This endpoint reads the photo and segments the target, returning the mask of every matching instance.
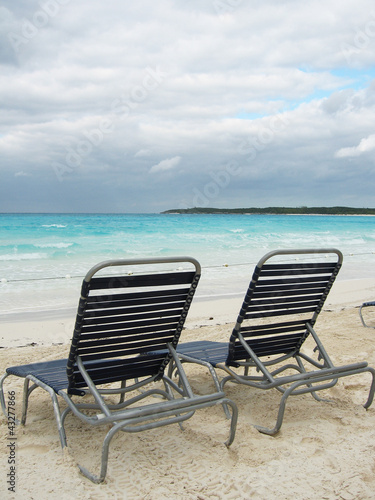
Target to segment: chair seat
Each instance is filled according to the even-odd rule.
[[[209,363],[215,367],[217,364],[226,362],[228,355],[228,344],[223,342],[207,341],[201,340],[203,341],[196,341],[184,343],[177,346],[176,352],[179,354],[188,356]],[[147,356],[154,356],[161,353],[167,353],[166,349],[161,351],[148,351]]]
[[[24,378],[31,375],[52,388],[57,394],[60,390],[68,388],[68,380],[66,371],[67,363],[67,359],[60,359],[58,360],[48,361],[17,366],[9,367],[5,370],[8,374]]]
[[[228,343],[209,341],[195,341],[193,342],[183,343],[178,345],[177,350],[179,354],[190,356],[209,363],[215,367],[217,364],[226,362],[228,355]]]
[[[60,390],[68,389],[67,364],[67,359],[55,360],[10,367],[6,369],[7,374],[25,378],[25,377],[32,376],[50,387],[58,394]],[[98,369],[100,368],[104,371],[117,363],[119,367],[124,365],[124,361],[115,359],[108,360],[99,360],[101,359],[86,361],[85,363],[85,367],[94,366]],[[126,363],[131,367],[132,364],[136,364],[136,360],[130,360]],[[160,352],[155,354],[160,356]],[[149,357],[145,359],[150,359]]]

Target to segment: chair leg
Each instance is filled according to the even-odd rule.
[[[62,448],[67,446],[66,436],[64,428],[62,422],[60,409],[56,393],[54,391],[51,387],[42,382],[31,375],[26,377],[24,385],[23,411],[22,419],[26,420],[26,415],[28,404],[28,398],[32,391],[39,387],[47,391],[51,398],[53,406],[54,413],[56,420],[60,441]],[[28,386],[28,382],[29,380],[35,384],[29,389],[25,390]]]
[[[168,369],[167,374],[168,378],[172,379],[173,378],[173,374],[174,366],[173,360],[171,360],[168,366]]]
[[[276,424],[274,428],[272,429],[257,425],[255,425],[255,428],[260,432],[264,434],[270,435],[272,436],[278,433],[282,425],[285,410],[286,404],[286,400],[288,397],[291,391],[287,390],[283,395],[280,402],[278,414]]]
[[[102,447],[101,460],[101,466],[100,475],[96,475],[92,473],[84,467],[78,464],[78,467],[81,473],[91,481],[97,484],[99,484],[103,482],[106,476],[108,465],[109,446],[111,441],[115,434],[128,424],[130,422],[118,422],[109,430],[104,439]]]
[[[233,403],[234,402],[229,399],[225,398],[225,399],[222,404],[225,409],[229,414],[228,408],[228,404],[232,409],[232,414],[231,419],[230,432],[228,440],[225,443],[228,448],[231,445],[233,441],[235,436],[238,417],[238,410],[237,405]]]
[[[316,391],[311,391],[311,394],[314,399],[319,402],[332,402],[332,400],[321,398],[318,395]],[[300,368],[300,373],[307,373],[302,361],[298,355],[294,357],[295,358]],[[337,382],[337,379],[335,379],[330,386],[334,386]],[[307,384],[307,388],[308,387],[312,388],[313,386],[311,384]]]
[[[175,399],[170,385],[172,382],[168,377],[164,375],[163,377],[163,381],[165,389],[166,394],[169,400]],[[180,426],[181,431],[184,431],[184,428],[182,422],[178,422],[179,428]],[[170,382],[169,384],[168,381],[169,379],[170,381]]]
[[[375,369],[368,367],[366,371],[369,371],[372,375],[372,381],[368,397],[367,401],[364,406],[364,408],[368,409],[371,405],[373,401],[374,397],[375,389]]]
[[[31,391],[37,386],[33,385],[29,392],[29,386],[30,380],[27,378],[25,378],[23,391],[22,410],[21,421],[21,425],[25,425],[26,421],[28,405],[28,398]]]
[[[311,385],[306,383],[306,381],[298,381],[290,386],[284,393],[280,403],[279,410],[275,427],[271,429],[261,426],[256,425],[257,430],[263,433],[270,435],[275,435],[280,429],[282,425],[286,404],[286,401],[289,395],[291,395],[299,386],[304,385],[308,386],[311,390]],[[367,401],[364,406],[367,409],[372,403],[374,397],[375,391],[375,369],[370,367],[366,367],[366,369],[356,373],[362,373],[368,370],[372,375],[372,383],[370,388],[369,395]],[[319,390],[321,390],[329,388],[336,384],[337,379],[334,380],[324,385],[320,386]],[[315,392],[310,390],[305,392]]]
[[[224,389],[225,384],[229,381],[231,381],[234,383],[236,383],[236,381],[233,377],[229,376],[227,376],[222,379],[219,384],[219,390],[223,392],[225,392]],[[230,413],[226,404],[223,403],[222,405],[226,418],[229,419],[231,418]]]
[[[255,427],[259,432],[270,435],[274,435],[278,433],[282,425],[285,411],[287,397],[288,398],[299,386],[304,385],[308,386],[311,390],[311,385],[306,383],[306,381],[301,380],[296,382],[287,388],[283,394],[280,402],[278,414],[275,426],[273,429],[268,428],[261,426],[255,425]],[[313,392],[315,391],[309,390],[308,392]],[[331,385],[327,384],[327,388]],[[321,386],[322,389],[326,387]]]
[[[0,402],[3,413],[6,418],[8,417],[6,405],[5,401],[3,388],[4,380],[9,376],[8,373],[6,373],[1,377],[0,382]]]
[[[122,404],[124,402],[125,398],[125,392],[122,392],[120,395],[119,405],[120,404]],[[122,380],[121,383],[121,389],[124,389],[126,386],[126,380]]]
[[[22,399],[22,409],[21,420],[16,419],[16,425],[25,425],[28,403],[28,399],[29,395],[37,386],[33,386],[29,390],[29,380],[26,378],[24,382],[23,394]],[[3,386],[5,379],[10,375],[6,373],[0,380],[0,403],[4,414],[7,418],[7,410],[4,395],[4,391]]]
[[[82,466],[78,464],[81,473],[90,480],[95,483],[98,484],[103,482],[106,476],[108,465],[109,446],[114,435],[125,427],[129,425],[129,421],[123,421],[117,423],[109,430],[104,439],[102,447],[100,475],[95,475]],[[230,433],[229,437],[225,444],[229,447],[233,442],[235,435],[238,416],[238,409],[234,402],[226,398],[225,398],[222,403],[231,406],[232,410]],[[189,418],[194,415],[194,410],[183,416],[177,415],[166,423],[161,424],[156,422],[152,425],[147,424],[138,428],[138,430],[144,430],[159,427],[168,423],[177,423],[182,420]],[[128,429],[129,432],[135,432],[135,430]]]
[[[36,389],[37,389],[38,385],[34,383],[29,389],[29,383],[30,381],[27,377],[24,382],[23,398],[22,407],[22,414],[20,423],[21,425],[25,425],[26,424],[26,420],[28,407],[29,397],[32,392]]]
[[[61,416],[60,408],[58,402],[57,397],[54,391],[51,389],[49,392],[52,400],[54,412],[58,429],[59,436],[61,445],[63,449],[67,446],[67,442],[66,435]]]
[[[104,440],[102,448],[101,467],[100,476],[94,474],[89,471],[84,467],[78,464],[81,473],[90,480],[95,483],[98,484],[103,482],[106,476],[108,465],[109,445],[114,435],[119,430],[119,425],[114,425],[107,434]]]
[[[363,307],[371,306],[375,306],[375,302],[368,302],[370,303],[365,303],[360,306],[359,311],[360,320],[361,320],[363,326],[369,328],[375,328],[374,326],[367,325],[364,320],[362,312]]]

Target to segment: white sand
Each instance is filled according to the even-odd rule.
[[[106,484],[95,485],[79,474],[76,463],[80,463],[98,474],[101,443],[106,430],[89,428],[72,416],[68,417],[66,427],[70,451],[63,453],[60,446],[50,399],[46,392],[38,390],[31,395],[27,425],[16,429],[17,441],[16,468],[17,478],[16,495],[8,494],[6,481],[9,468],[8,427],[5,418],[1,419],[2,476],[0,486],[0,498],[47,499],[222,499],[375,499],[375,406],[366,411],[362,406],[366,399],[371,376],[363,374],[341,380],[325,394],[332,399],[333,403],[319,403],[308,395],[289,399],[281,432],[275,438],[260,434],[251,424],[256,423],[273,426],[281,394],[276,391],[256,391],[242,386],[226,385],[226,394],[238,404],[239,414],[236,438],[230,449],[225,447],[229,425],[220,407],[201,410],[185,423],[183,432],[175,425],[136,434],[118,433],[111,443]],[[375,330],[362,327],[357,308],[362,302],[375,299],[375,283],[371,280],[357,280],[348,282],[337,281],[315,327],[335,364],[366,360],[375,367]],[[0,327],[0,345],[7,347],[0,350],[0,374],[8,366],[63,357],[67,354],[75,314],[73,310],[66,317],[36,316],[4,317]],[[214,302],[196,301],[181,340],[205,339],[226,341],[243,297]],[[191,365],[185,365],[193,388],[198,394],[210,390],[210,379],[204,371]],[[22,380],[8,377],[5,390],[16,390],[17,408],[21,405]],[[371,322],[375,326],[375,315],[367,310]]]

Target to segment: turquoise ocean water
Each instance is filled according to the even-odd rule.
[[[189,255],[198,259],[204,269],[197,296],[201,298],[243,294],[255,264],[267,252],[278,248],[335,247],[344,253],[344,264],[340,279],[375,278],[375,217],[328,216],[241,215],[233,214],[208,215],[146,214],[113,215],[69,214],[0,214],[0,301],[1,313],[71,308],[77,303],[81,280],[89,268],[100,261],[115,258],[124,258],[178,255]]]

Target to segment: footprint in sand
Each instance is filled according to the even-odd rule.
[[[18,447],[18,451],[22,454],[29,455],[37,453],[38,454],[44,454],[50,451],[50,448],[46,446],[42,445],[24,445]]]

